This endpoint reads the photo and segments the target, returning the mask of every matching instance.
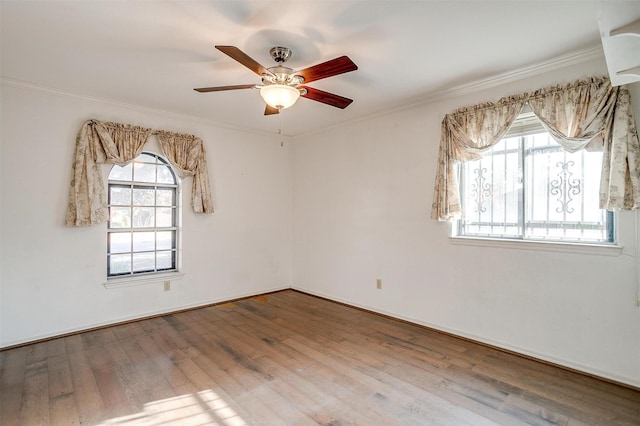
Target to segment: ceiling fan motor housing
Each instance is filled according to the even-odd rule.
[[[294,70],[288,67],[278,65],[278,66],[267,68],[272,73],[271,75],[267,74],[262,74],[262,82],[265,84],[279,84],[290,85],[294,86],[302,83],[304,79],[300,76],[294,75]]]

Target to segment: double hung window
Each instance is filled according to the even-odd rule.
[[[174,271],[178,271],[178,246],[179,186],[177,178],[169,163],[156,154],[146,152],[141,154],[125,166],[113,166],[108,177],[108,201],[110,217],[107,232],[107,265],[108,277],[116,277]]]
[[[582,150],[574,153],[567,152],[556,142],[531,112],[520,115],[505,137],[484,154],[482,159],[460,164],[461,197],[463,216],[458,222],[458,235],[485,238],[534,240],[597,244],[614,242],[614,213],[599,209],[599,190],[602,153]]]

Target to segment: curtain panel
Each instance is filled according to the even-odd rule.
[[[99,164],[113,164],[124,165],[137,157],[142,151],[144,145],[152,133],[152,129],[131,125],[93,120],[88,120],[82,126],[77,135],[72,168],[72,174],[66,218],[66,226],[81,227],[107,222],[109,218],[105,188]],[[167,132],[159,132],[170,136],[164,138],[165,142],[160,142],[163,152],[182,177],[195,175],[192,194],[194,212],[213,213],[204,148],[202,141],[195,136],[174,134]]]
[[[181,178],[188,176],[194,176],[192,187],[192,206],[194,211],[198,213],[213,213],[213,206],[210,191],[205,149],[201,139],[192,135],[175,133],[166,131],[158,131],[157,136],[163,153],[177,171]]]
[[[122,124],[92,120],[88,120],[82,126],[77,136],[72,169],[72,177],[66,219],[66,225],[80,227],[107,222],[109,218],[104,184],[99,164],[104,163],[125,165],[139,155],[152,130],[147,128]]]
[[[442,122],[439,155],[431,217],[438,220],[458,220],[462,214],[457,176],[459,163],[481,158],[483,152],[500,141],[524,106],[528,104],[550,134],[566,151],[575,152],[582,149],[603,151],[603,161],[600,192],[600,208],[611,210],[630,210],[640,208],[640,144],[632,111],[629,92],[625,87],[612,87],[608,78],[600,77],[575,82],[562,86],[553,86],[533,92],[503,98],[495,104],[489,103],[463,108],[446,115]]]

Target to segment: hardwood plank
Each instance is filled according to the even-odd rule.
[[[103,404],[104,411],[107,418],[115,418],[129,415],[136,412],[136,406],[132,404],[129,394],[136,390],[127,388],[127,380],[131,372],[128,357],[110,329],[108,333],[95,334],[91,332],[92,336],[86,352],[93,376]],[[104,341],[104,344],[98,344],[97,341]],[[136,380],[132,378],[131,383]]]
[[[10,426],[19,424],[22,409],[28,348],[25,347],[13,349],[3,352],[3,359],[2,370],[0,370],[0,424]]]
[[[73,394],[63,394],[51,399],[49,403],[49,424],[54,425],[63,425],[67,426],[79,425],[81,424],[79,418],[76,406],[75,398]]]
[[[196,391],[181,371],[176,367],[171,358],[173,349],[156,333],[150,337],[147,333],[138,337],[137,341],[147,358],[151,360],[155,366],[155,368],[158,372],[172,388],[174,390],[174,394],[189,393]]]
[[[127,365],[126,376],[121,379],[127,390],[127,394],[131,404],[139,410],[143,410],[145,405],[150,402],[158,400],[163,400],[173,396],[173,389],[156,368],[153,362],[146,355],[136,340],[129,338],[120,342],[129,360]]]
[[[20,418],[21,418],[21,424],[28,425],[44,425],[49,424],[49,409],[47,360],[45,358],[44,360],[29,363],[26,369],[23,402]],[[36,354],[40,355],[44,345],[39,345],[37,350],[30,352],[30,355]],[[32,355],[31,360],[35,359]]]
[[[46,360],[48,351],[47,347],[49,342],[40,342],[35,344],[27,346],[27,365],[35,363],[39,363]]]
[[[50,345],[48,353],[50,354],[47,361],[48,377],[49,417],[51,424],[55,424],[74,425],[79,424],[79,419],[73,389],[73,385],[68,360],[65,353],[66,348],[64,339],[56,339],[52,345]]]
[[[87,352],[83,350],[75,350],[67,353],[68,360],[72,382],[75,401],[79,419],[82,424],[96,424],[106,418],[104,405],[94,375],[87,356]],[[69,350],[69,344],[66,349]]]

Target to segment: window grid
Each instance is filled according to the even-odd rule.
[[[143,153],[132,162],[124,166],[113,166],[109,176],[108,202],[110,214],[107,239],[107,277],[115,277],[173,271],[177,271],[178,227],[178,185],[176,177],[167,162],[155,154]]]
[[[613,213],[597,209],[597,201],[601,155],[582,151],[572,154],[568,153],[545,132],[531,133],[525,135],[505,138],[493,147],[482,159],[461,164],[461,195],[464,217],[458,221],[458,235],[488,238],[591,243],[614,243]],[[595,174],[585,172],[590,169],[599,171]],[[508,158],[514,154],[517,158]]]

